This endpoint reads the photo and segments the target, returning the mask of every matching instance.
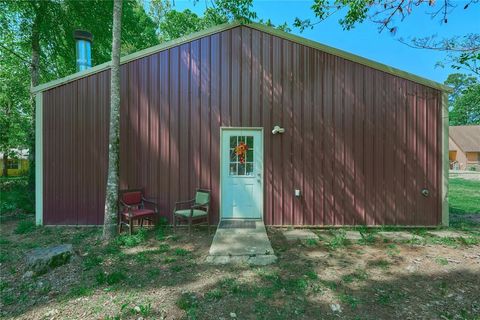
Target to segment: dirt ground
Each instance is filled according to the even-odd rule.
[[[2,223],[0,281],[2,298],[0,303],[1,317],[10,319],[297,319],[480,319],[480,233],[478,229],[470,229],[466,238],[458,240],[428,237],[423,230],[414,230],[424,236],[425,240],[399,243],[387,242],[374,238],[374,233],[368,233],[360,243],[349,243],[344,237],[341,230],[315,231],[321,236],[321,241],[287,242],[279,229],[268,229],[272,245],[279,259],[276,264],[264,267],[207,265],[205,260],[213,236],[202,229],[196,230],[190,239],[184,232],[172,236],[170,229],[151,230],[133,237],[122,237],[106,247],[99,240],[100,230],[95,228],[38,228],[23,234],[14,233],[18,220]],[[25,266],[25,255],[31,248],[71,242],[77,252],[71,262],[42,275],[30,276]]]

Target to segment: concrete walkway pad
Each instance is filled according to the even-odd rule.
[[[379,235],[384,238],[387,239],[395,241],[402,241],[416,239],[423,239],[423,238],[417,235],[415,235],[411,233],[403,231],[388,231],[386,232],[378,232],[378,236]]]
[[[460,232],[448,230],[435,230],[431,231],[428,231],[428,234],[438,237],[447,238],[456,238],[465,237],[466,235]]]
[[[256,221],[252,227],[241,227],[241,223],[238,227],[231,227],[236,224],[230,224],[224,227],[220,226],[217,230],[211,245],[207,262],[216,264],[239,263],[245,263],[259,265],[263,265],[275,262],[277,258],[276,257],[267,235],[265,227],[262,221]]]
[[[360,232],[356,231],[346,231],[345,236],[346,239],[352,241],[357,241],[362,239]]]
[[[307,240],[311,239],[318,240],[318,236],[310,230],[306,229],[294,229],[292,230],[288,230],[282,231],[283,234],[287,241]]]

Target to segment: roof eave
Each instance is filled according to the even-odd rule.
[[[124,64],[134,60],[142,58],[168,49],[201,38],[220,32],[228,30],[236,27],[242,25],[242,23],[237,21],[219,25],[200,31],[157,45],[121,57],[120,64]],[[97,73],[110,69],[111,65],[111,61],[109,61],[93,67],[89,69],[72,74],[65,77],[50,81],[31,88],[31,93],[35,93],[53,88],[88,76]]]
[[[340,57],[387,73],[433,88],[447,92],[453,92],[453,88],[426,78],[386,65],[348,52],[322,44],[318,42],[277,29],[257,23],[249,23],[247,26],[279,37],[288,40]]]
[[[445,85],[404,71],[336,48],[335,48],[298,36],[258,23],[251,23],[245,24],[236,20],[235,22],[223,24],[184,36],[177,39],[132,53],[121,58],[121,64],[127,63],[133,60],[139,59],[197,39],[234,28],[241,25],[244,25],[257,30],[303,45],[373,68],[432,88],[447,92],[453,92],[452,88]],[[47,90],[52,88],[102,71],[107,70],[112,66],[110,61],[86,70],[55,80],[36,86],[31,88],[31,92],[34,93]]]

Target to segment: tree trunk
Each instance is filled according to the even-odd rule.
[[[5,151],[3,155],[3,163],[2,174],[4,177],[8,177],[8,171],[7,166],[8,158],[7,151]]]
[[[40,25],[43,17],[43,5],[41,1],[32,4],[35,11],[35,18],[32,26],[31,41],[31,46],[32,52],[30,69],[31,83],[31,87],[38,86],[40,77],[39,73],[40,45]],[[35,97],[32,93],[30,97],[31,109],[31,119],[32,123],[30,132],[29,133],[29,143],[30,141],[28,158],[29,162],[29,173],[28,178],[29,184],[30,196],[32,199],[32,203],[34,203],[35,177],[35,118],[36,106]]]
[[[111,97],[110,112],[109,135],[108,166],[104,219],[103,234],[103,240],[110,240],[115,234],[115,229],[117,217],[118,203],[118,185],[119,179],[118,175],[119,155],[119,145],[120,91],[120,59],[121,37],[121,26],[122,0],[114,0],[113,17],[112,57],[111,76]]]

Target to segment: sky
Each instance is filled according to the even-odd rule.
[[[463,6],[468,0],[453,1],[459,5],[449,13],[447,25],[440,23],[438,17],[433,19],[428,13],[434,10],[420,7],[403,21],[398,23],[398,32],[393,36],[387,31],[379,33],[377,25],[369,21],[359,24],[352,30],[344,31],[338,22],[342,15],[333,15],[325,21],[315,26],[313,30],[305,30],[301,32],[292,26],[295,18],[316,20],[311,9],[312,1],[305,1],[301,0],[293,1],[254,0],[253,10],[257,13],[258,17],[265,20],[269,19],[276,25],[287,22],[292,29],[291,33],[349,52],[371,59],[432,80],[443,83],[450,73],[459,72],[451,69],[448,64],[443,68],[435,65],[445,59],[445,53],[429,50],[411,48],[397,40],[401,38],[422,37],[436,34],[439,38],[472,33],[480,33],[480,5],[464,10]],[[195,3],[191,0],[174,0],[174,9],[181,11],[188,8],[201,16],[205,8],[206,0],[200,0]]]

